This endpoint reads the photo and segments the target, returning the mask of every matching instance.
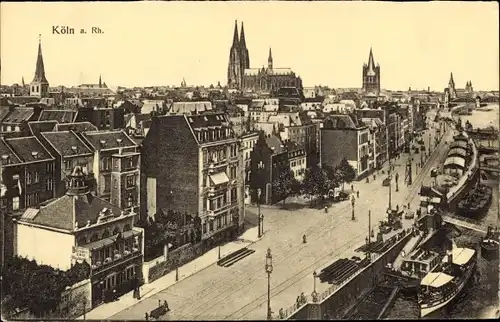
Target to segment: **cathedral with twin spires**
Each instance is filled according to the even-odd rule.
[[[276,91],[282,87],[294,87],[302,90],[302,80],[289,68],[274,68],[271,49],[269,49],[268,63],[267,68],[250,68],[250,62],[249,53],[246,44],[243,22],[241,26],[241,33],[239,36],[237,22],[235,22],[233,41],[230,51],[228,69],[228,87],[232,89],[257,91],[258,92],[271,92]]]

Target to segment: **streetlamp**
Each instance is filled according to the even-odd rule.
[[[179,265],[178,260],[175,260],[175,271],[176,269],[175,278],[176,283],[179,279],[178,268]]]
[[[313,301],[314,302],[316,303],[318,300],[318,293],[316,291],[316,282],[317,274],[315,270],[313,273],[313,292],[311,294]]]
[[[218,258],[220,261],[221,257],[221,247],[219,244],[218,249]]]
[[[397,192],[399,191],[398,186],[398,182],[399,176],[397,172],[396,171],[395,178],[396,187],[395,191]]]
[[[261,223],[262,217],[260,207],[261,190],[259,187],[257,190],[258,201],[257,199],[258,207],[258,237],[260,238],[262,236],[261,227]]]
[[[353,195],[351,199],[352,209],[352,219],[354,222],[355,218],[355,198]]]
[[[272,319],[272,315],[270,301],[270,277],[273,270],[272,261],[272,257],[270,248],[268,248],[266,256],[265,269],[266,272],[268,276],[268,294],[267,319],[270,320]]]

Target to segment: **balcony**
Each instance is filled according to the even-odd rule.
[[[99,261],[91,265],[92,271],[95,273],[101,272],[110,268],[120,263],[142,255],[140,250],[137,246],[133,246],[131,250],[125,250],[122,252],[115,253],[112,257],[105,258],[103,262]]]

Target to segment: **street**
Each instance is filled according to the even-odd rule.
[[[264,235],[262,239],[250,246],[256,252],[227,268],[213,265],[112,316],[111,319],[144,319],[144,315],[156,307],[159,300],[167,300],[171,311],[161,319],[173,320],[265,319],[267,310],[267,275],[264,268],[266,251],[271,248],[274,269],[271,275],[271,306],[275,316],[280,308],[286,309],[294,303],[301,291],[308,295],[312,292],[313,284],[312,273],[337,259],[352,256],[354,249],[365,243],[365,238],[368,234],[368,211],[371,211],[372,227],[384,218],[389,202],[388,191],[389,187],[382,186],[382,180],[387,177],[388,164],[384,168],[386,174],[377,173],[375,181],[371,175],[368,184],[364,180],[354,183],[354,190],[360,192],[354,207],[356,219],[351,221],[352,210],[351,201],[346,201],[332,205],[327,214],[322,210],[306,208],[295,210],[280,209],[281,205],[261,207],[261,211],[264,215]],[[393,175],[392,192],[392,208],[410,203],[412,209],[416,209],[419,199],[417,194],[424,179],[428,178],[430,169],[436,165],[446,151],[444,140],[433,150],[429,162],[415,174],[416,165],[421,156],[413,154],[413,184],[409,188],[405,183],[405,167],[409,155],[405,153],[393,161],[395,170],[399,175],[398,185],[399,191],[395,191],[395,180]],[[434,147],[435,129],[429,129],[423,136],[426,149],[428,144],[427,133],[431,133],[431,143]],[[324,290],[330,285],[317,284],[318,293]],[[257,213],[257,207],[247,206],[247,212]],[[302,243],[302,235],[307,236],[307,243]],[[452,131],[448,131],[444,138],[448,138],[452,135]],[[411,225],[411,221],[405,221],[404,227]],[[349,184],[345,188],[350,190]]]

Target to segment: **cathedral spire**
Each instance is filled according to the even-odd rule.
[[[242,48],[246,48],[246,41],[245,39],[244,26],[242,21],[241,27],[241,31],[239,43]]]
[[[270,46],[269,50],[268,63],[268,69],[272,70],[273,68],[273,64],[272,51]]]
[[[237,20],[235,20],[234,34],[233,37],[233,46],[238,46],[239,42],[238,29],[237,24]]]
[[[99,77],[99,88],[103,87],[102,86],[102,83],[101,74]]]
[[[39,40],[38,53],[36,66],[35,75],[33,81],[34,82],[44,83],[48,83],[47,78],[46,80],[45,73],[43,59],[41,45],[41,35],[39,35]]]

